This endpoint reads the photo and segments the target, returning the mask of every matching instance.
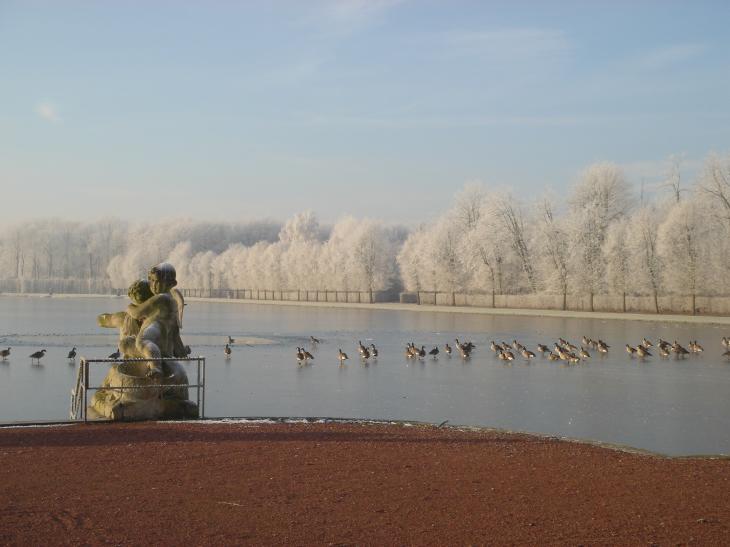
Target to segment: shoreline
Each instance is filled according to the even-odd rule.
[[[187,297],[186,302],[206,302],[251,305],[262,305],[348,309],[444,313],[495,316],[509,316],[611,320],[667,322],[694,324],[730,325],[730,316],[630,313],[632,312],[588,312],[582,311],[516,308],[486,308],[466,306],[444,306],[395,303],[361,303],[261,300],[217,298]],[[69,294],[61,293],[52,295],[37,293],[0,293],[0,297],[55,298],[99,298],[118,299],[126,296],[102,294]]]
[[[180,420],[158,420],[135,422],[116,422],[104,419],[91,420],[86,424],[143,423],[170,424],[185,424],[198,426],[225,425],[287,424],[291,425],[322,424],[337,424],[371,426],[398,427],[408,428],[412,427],[431,428],[438,430],[467,433],[476,433],[517,436],[546,441],[556,441],[583,445],[630,454],[648,456],[670,460],[694,459],[703,460],[730,460],[730,454],[697,454],[675,455],[657,452],[625,444],[597,440],[588,438],[570,437],[553,434],[485,426],[476,426],[446,423],[442,424],[412,420],[327,417],[312,417],[250,416],[248,417],[208,417],[200,419]],[[28,429],[66,427],[79,425],[84,427],[84,422],[76,420],[50,420],[48,421],[11,422],[0,422],[0,431],[14,429]]]

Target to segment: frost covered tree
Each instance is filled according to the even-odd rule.
[[[626,214],[630,207],[630,188],[620,168],[612,163],[599,163],[590,166],[584,171],[570,198],[570,216],[573,220],[573,235],[575,258],[579,266],[576,270],[576,282],[578,289],[589,295],[591,299],[591,311],[593,308],[593,296],[603,290],[605,275],[605,265],[602,254],[602,250],[610,225]]]
[[[606,281],[609,294],[622,295],[622,309],[626,312],[626,296],[630,289],[630,265],[632,257],[628,239],[628,218],[623,218],[610,225],[603,248],[603,254],[606,267]]]
[[[540,205],[540,216],[538,232],[538,237],[541,261],[540,261],[543,283],[546,288],[558,291],[563,296],[562,309],[567,309],[567,301],[568,287],[571,270],[570,247],[570,233],[565,227],[566,219],[557,218],[554,213],[554,206],[549,198],[545,198]]]
[[[707,215],[693,198],[674,203],[659,228],[658,239],[658,250],[662,257],[667,288],[675,294],[691,296],[693,314],[696,309],[695,298],[707,285],[710,248],[706,243],[711,235],[708,225],[705,221]]]
[[[518,259],[520,266],[526,277],[529,291],[533,293],[537,291],[537,278],[533,264],[533,259],[529,244],[529,235],[526,228],[525,221],[525,217],[521,207],[510,195],[498,200],[497,207],[498,214],[502,221],[504,230],[508,236],[512,250]]]
[[[647,206],[636,211],[632,216],[628,224],[628,241],[631,251],[631,270],[638,290],[650,294],[654,300],[655,312],[659,313],[658,297],[662,284],[662,274],[663,262],[659,253],[658,244],[659,212],[655,207]]]

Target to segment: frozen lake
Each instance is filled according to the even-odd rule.
[[[618,443],[668,454],[730,454],[730,365],[722,356],[721,337],[730,334],[721,326],[656,322],[524,317],[199,302],[188,303],[182,339],[193,347],[193,354],[207,356],[206,416],[317,416],[413,420],[501,428]],[[10,358],[0,364],[0,421],[67,420],[70,394],[77,370],[65,358],[73,345],[83,357],[105,357],[115,349],[117,333],[96,327],[96,314],[124,309],[126,298],[49,298],[0,296],[0,347],[12,346]],[[529,363],[520,358],[507,366],[489,350],[489,340],[519,340],[533,350],[539,341],[550,345],[560,336],[578,344],[582,335],[607,341],[612,347],[607,357],[595,356],[584,364],[568,366],[538,358]],[[683,360],[652,358],[642,362],[628,357],[623,344],[637,344],[641,338],[679,340],[683,345],[695,338],[705,347],[706,353]],[[469,361],[443,355],[415,362],[404,357],[404,344],[411,340],[427,349],[455,340],[473,340],[477,347]],[[356,350],[358,340],[376,344],[380,352],[379,360],[363,365]],[[315,355],[314,363],[298,367],[294,348],[303,345]],[[225,360],[222,348],[228,335],[237,339],[231,360]],[[31,365],[29,354],[44,347],[48,351],[40,366]],[[351,356],[345,367],[338,365],[337,351],[340,347]],[[317,349],[308,344],[310,334],[322,339]],[[95,383],[104,375],[100,370]]]

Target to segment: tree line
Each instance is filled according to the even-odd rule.
[[[700,296],[727,295],[727,274],[730,257],[730,155],[711,154],[694,181],[683,182],[678,159],[669,160],[665,182],[651,200],[638,195],[619,166],[602,162],[586,167],[568,193],[558,195],[547,193],[531,202],[480,183],[468,183],[440,216],[412,229],[365,218],[344,217],[331,226],[321,225],[313,211],[302,212],[283,223],[269,220],[246,222],[204,222],[182,219],[143,223],[112,219],[84,223],[50,219],[29,221],[5,228],[0,236],[0,280],[93,280],[120,289],[144,274],[151,264],[167,260],[177,266],[179,286],[201,288],[370,291],[393,290],[507,294],[612,295],[662,295]]]

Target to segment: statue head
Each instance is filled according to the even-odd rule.
[[[152,267],[148,274],[148,279],[151,290],[153,294],[158,294],[166,292],[177,285],[175,268],[170,263],[161,263],[153,267]]]
[[[150,283],[146,280],[137,280],[131,284],[128,290],[128,295],[132,301],[136,304],[140,304],[153,296],[153,294],[150,288]]]

